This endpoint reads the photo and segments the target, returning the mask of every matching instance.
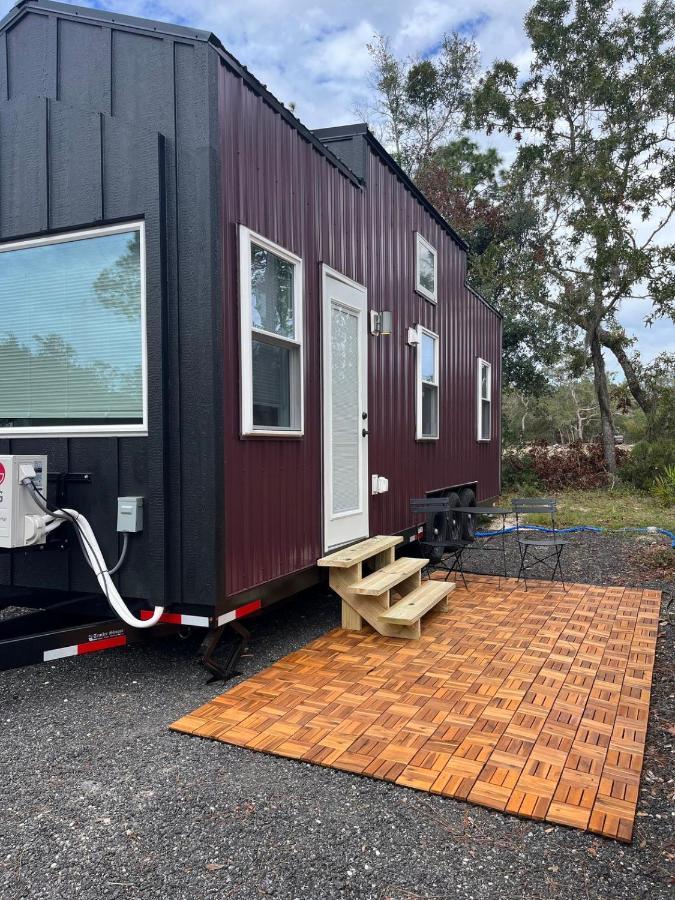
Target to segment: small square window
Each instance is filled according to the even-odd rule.
[[[491,441],[491,426],[492,422],[491,401],[492,384],[491,383],[491,364],[479,358],[478,361],[478,375],[477,382],[478,386],[477,395],[477,439],[480,441]]]
[[[242,226],[240,230],[241,354],[242,434],[301,435],[303,426],[302,294],[302,260],[284,249]]]
[[[437,303],[437,251],[420,234],[416,232],[416,291],[427,299]]]
[[[439,433],[439,340],[436,334],[418,326],[417,362],[416,413],[416,436],[418,440],[431,440],[438,439]]]

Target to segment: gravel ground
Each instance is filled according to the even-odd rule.
[[[197,641],[173,639],[0,674],[2,741],[0,745],[0,898],[42,898],[176,898],[366,898],[398,900],[461,898],[573,898],[577,900],[672,897],[674,756],[675,690],[672,627],[663,621],[661,629],[646,758],[635,838],[631,847],[573,830],[531,822],[385,783],[169,732],[167,724],[214,696],[222,687],[205,684],[205,674],[195,660]],[[261,617],[241,669],[249,675],[338,624],[338,602],[317,591]],[[636,538],[584,536],[576,539],[567,556],[567,576],[577,581],[634,584],[672,590],[672,582],[646,581],[632,565],[641,545]],[[496,554],[474,553],[469,568],[485,571],[499,562]]]

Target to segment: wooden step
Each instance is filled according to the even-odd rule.
[[[442,602],[447,600],[447,596],[454,590],[455,586],[453,582],[437,581],[425,581],[420,587],[408,594],[388,609],[379,614],[379,619],[387,623],[403,625],[410,625],[420,620],[423,615]]]
[[[322,567],[349,568],[399,544],[404,540],[401,536],[374,536],[358,543],[334,552],[318,560],[317,565]]]
[[[388,564],[362,579],[349,585],[348,589],[350,593],[366,596],[380,596],[409,577],[420,571],[428,564],[429,560],[409,557],[402,557],[392,563]]]

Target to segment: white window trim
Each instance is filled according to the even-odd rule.
[[[492,364],[478,357],[477,362],[477,441],[484,443],[489,443],[492,439]],[[482,433],[482,400],[488,401],[490,405],[490,433],[486,438]],[[482,373],[483,367],[487,368],[488,374],[487,381],[488,395],[484,398],[482,395]]]
[[[415,232],[415,290],[426,299],[437,305],[438,285],[438,258],[437,251],[419,232]],[[420,283],[419,251],[421,245],[433,254],[434,262],[434,291],[430,292]]]
[[[417,329],[418,340],[416,350],[416,441],[439,441],[440,431],[440,342],[438,334],[418,324]],[[435,384],[437,395],[437,426],[435,435],[426,435],[422,433],[423,424],[422,403],[422,336],[425,334],[435,339],[434,365],[436,376],[435,382],[425,382],[429,384]]]
[[[284,437],[302,437],[304,433],[304,358],[303,335],[303,266],[302,259],[279,245],[240,224],[239,231],[240,334],[240,349],[241,369],[240,374],[241,436]],[[282,346],[299,348],[299,392],[298,427],[287,428],[253,427],[252,355],[252,336],[256,334],[264,335],[267,341]],[[292,339],[283,337],[252,326],[252,297],[250,273],[251,267],[251,246],[252,242],[295,265],[294,280],[294,335]]]
[[[15,438],[24,437],[98,437],[102,435],[122,437],[127,436],[148,436],[147,337],[146,290],[146,248],[145,225],[143,219],[114,225],[77,230],[36,238],[0,244],[0,253],[20,249],[70,242],[138,230],[140,235],[141,338],[142,400],[143,422],[138,424],[38,426],[12,427],[0,427],[0,436]]]

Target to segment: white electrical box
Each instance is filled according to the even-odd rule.
[[[34,532],[27,526],[26,517],[43,514],[33,500],[30,491],[20,483],[24,477],[34,474],[33,481],[38,490],[46,496],[47,480],[47,455],[0,455],[0,548],[24,547],[28,544],[45,543],[45,535],[36,541],[30,539]]]

